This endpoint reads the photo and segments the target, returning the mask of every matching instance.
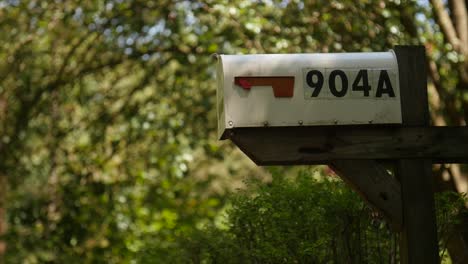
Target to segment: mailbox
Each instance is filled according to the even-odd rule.
[[[226,131],[234,128],[345,125],[402,124],[398,65],[394,51],[388,52],[350,53],[283,54],[233,55],[217,55],[217,93],[218,135],[220,139],[226,138]]]

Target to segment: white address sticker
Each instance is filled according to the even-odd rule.
[[[391,69],[353,69],[313,68],[303,68],[304,92],[304,97],[306,100],[325,99],[383,99],[387,100],[398,99],[399,95],[399,89],[397,81],[397,73]]]

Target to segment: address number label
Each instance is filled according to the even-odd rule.
[[[303,68],[304,92],[304,97],[306,100],[323,99],[367,99],[374,100],[383,99],[387,100],[398,99],[399,95],[399,89],[397,81],[397,73],[394,69],[368,68],[359,69],[355,68],[351,69],[347,68]]]

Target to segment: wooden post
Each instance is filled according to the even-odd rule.
[[[439,257],[435,211],[431,170],[431,160],[408,160],[404,159],[398,161],[397,172],[397,177],[400,179],[401,185],[403,216],[403,225],[400,244],[400,257],[401,263],[407,263],[411,264],[416,263],[434,264],[439,263]],[[429,126],[428,98],[427,97],[427,79],[425,50],[423,46],[396,46],[395,51],[398,60],[403,126]]]

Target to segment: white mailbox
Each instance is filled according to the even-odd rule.
[[[353,125],[364,124],[402,124],[398,68],[396,57],[393,51],[385,52],[359,53],[291,54],[233,55],[217,55],[217,92],[218,134],[220,138],[224,138],[224,134],[227,129],[244,127],[285,126]]]

